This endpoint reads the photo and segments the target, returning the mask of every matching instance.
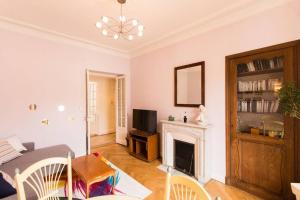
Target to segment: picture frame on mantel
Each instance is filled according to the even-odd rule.
[[[198,107],[201,105],[205,105],[205,60],[200,62],[194,63],[186,65],[180,66],[174,68],[174,106],[179,107]]]

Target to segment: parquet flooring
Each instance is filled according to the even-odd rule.
[[[109,133],[111,134],[99,135],[95,135],[91,136],[91,145],[92,149],[103,146],[111,144],[115,144],[116,138],[116,134],[114,133]]]
[[[127,148],[117,144],[112,144],[105,146],[101,147],[92,149],[93,152],[99,152],[105,157],[129,175],[131,176],[146,187],[152,191],[152,194],[147,197],[146,200],[164,200],[164,193],[166,174],[156,167],[161,164],[158,160],[148,163],[135,158],[129,155]],[[224,184],[214,180],[212,180],[204,186],[213,199],[219,195],[223,200],[262,200],[248,193],[233,187],[225,185]]]

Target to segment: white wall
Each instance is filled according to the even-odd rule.
[[[209,121],[213,126],[211,130],[213,140],[212,149],[213,147],[212,158],[207,158],[212,160],[212,168],[213,178],[224,182],[226,171],[225,126],[225,56],[254,49],[286,42],[293,40],[300,39],[300,15],[299,11],[300,5],[300,0],[295,0],[290,3],[259,14],[234,24],[219,28],[195,37],[152,52],[135,58],[131,61],[132,89],[132,108],[140,108],[158,110],[158,120],[165,119],[171,114],[177,118],[182,120],[184,112],[187,111],[190,119],[195,115],[195,109],[174,107],[174,67],[202,61],[206,61],[205,70],[205,104],[207,108]]]
[[[73,45],[35,37],[25,34],[0,29],[0,92],[1,96],[0,101],[0,138],[14,134],[20,137],[23,142],[34,141],[37,148],[58,144],[68,144],[78,156],[85,153],[86,132],[85,131],[85,71],[87,68],[91,70],[121,74],[126,74],[130,79],[129,59],[118,57]],[[37,112],[29,112],[28,106],[33,103],[37,104]],[[57,106],[61,104],[66,105],[66,111],[61,113],[57,111]],[[40,121],[45,118],[49,119],[50,124],[47,126],[43,126]],[[129,98],[130,87],[127,87],[127,97]],[[68,120],[69,117],[74,117],[73,121]]]

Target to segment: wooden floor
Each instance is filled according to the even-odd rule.
[[[148,163],[137,159],[129,155],[126,147],[116,144],[109,145],[92,149],[93,152],[100,152],[105,157],[117,166],[135,179],[153,192],[145,200],[163,200],[166,174],[156,167],[161,164],[159,160]],[[225,185],[215,180],[212,180],[205,185],[206,189],[213,198],[211,199],[215,199],[215,197],[220,196],[224,200],[259,200],[261,199],[250,194],[233,187]]]
[[[111,144],[115,144],[116,136],[116,134],[114,133],[109,133],[111,134],[99,135],[92,135],[91,138],[91,147],[92,149],[95,148]]]

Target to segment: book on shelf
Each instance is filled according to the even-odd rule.
[[[282,80],[278,78],[275,78],[271,79],[263,80],[245,81],[238,81],[238,92],[248,92],[265,91],[275,91],[276,87],[282,85]]]
[[[279,104],[279,100],[271,100],[259,99],[261,100],[255,99],[241,99],[239,100],[238,101],[238,112],[242,112],[259,113],[276,113],[278,112]]]
[[[238,74],[242,74],[243,73],[261,71],[275,69],[279,69],[283,68],[283,56],[277,57],[277,56],[270,59],[258,59],[251,61],[247,63],[241,63],[237,65],[237,70]]]

